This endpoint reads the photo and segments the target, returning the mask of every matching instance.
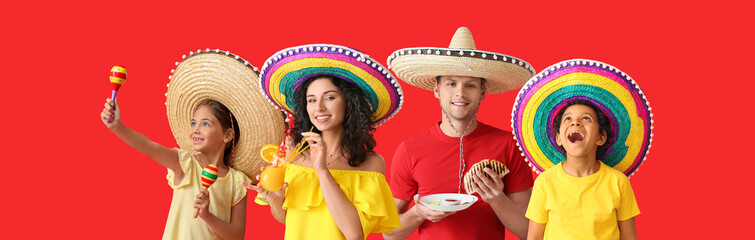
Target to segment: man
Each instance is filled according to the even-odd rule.
[[[522,239],[526,238],[528,220],[524,216],[530,198],[533,181],[530,172],[510,132],[491,127],[476,120],[477,110],[486,93],[493,94],[517,89],[535,73],[529,64],[516,58],[501,54],[476,50],[471,34],[467,28],[462,27],[457,30],[448,48],[410,48],[396,51],[388,59],[388,63],[398,77],[408,84],[433,91],[442,109],[441,122],[425,132],[404,141],[398,148],[392,161],[390,186],[393,192],[402,227],[384,235],[384,239],[402,239],[409,236],[418,228],[420,239],[504,239],[506,228]],[[500,177],[488,168],[484,170],[491,178],[480,175],[473,177],[472,189],[480,199],[467,209],[456,212],[435,211],[418,202],[418,197],[442,193],[465,193],[462,182],[463,175],[474,164],[484,159],[495,159],[503,163],[511,172]],[[411,201],[415,205],[410,208]]]

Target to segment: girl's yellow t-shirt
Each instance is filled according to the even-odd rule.
[[[316,171],[312,168],[289,164],[286,169],[285,180],[289,185],[286,189],[286,198],[282,207],[287,210],[285,232],[285,239],[289,240],[308,239],[345,239],[333,220],[325,202],[319,185],[319,181]],[[399,220],[392,193],[383,174],[377,172],[354,170],[330,170],[331,174],[346,196],[355,206],[359,215],[365,239],[371,233],[389,233],[395,228],[400,228]]]
[[[168,169],[167,179],[169,184],[173,190],[173,195],[164,233],[162,239],[220,239],[201,218],[193,218],[195,208],[193,207],[201,185],[201,173],[203,169],[195,158],[187,152],[178,148],[179,161],[185,175],[180,183],[174,183],[175,176],[172,170]],[[208,189],[210,202],[209,211],[219,218],[226,222],[230,222],[231,216],[231,208],[237,204],[246,196],[247,190],[239,182],[251,183],[251,181],[245,174],[230,167],[228,173],[223,177],[219,177]]]
[[[576,177],[566,174],[563,169],[563,161],[555,166],[545,171],[536,179],[532,190],[532,194],[526,214],[527,218],[538,223],[545,224],[544,239],[619,239],[618,221],[628,220],[640,213],[635,197],[628,178],[622,173],[602,163],[598,172],[586,177]]]

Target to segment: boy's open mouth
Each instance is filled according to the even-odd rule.
[[[573,131],[568,134],[567,139],[572,143],[578,143],[583,141],[584,140],[584,136],[581,132],[575,131]]]

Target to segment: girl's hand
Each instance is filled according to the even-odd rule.
[[[327,145],[323,140],[321,135],[317,133],[311,132],[300,133],[304,136],[310,147],[310,153],[313,159],[313,168],[316,170],[323,170],[327,171],[326,157]]]
[[[209,211],[208,207],[210,203],[209,195],[209,191],[206,189],[200,189],[196,199],[195,202],[194,207],[198,209],[199,209],[199,217],[203,219],[208,215]]]
[[[115,102],[108,98],[107,98],[105,103],[104,108],[101,113],[101,118],[106,127],[112,130],[120,124],[121,117],[117,99]]]
[[[274,192],[270,192],[264,189],[259,183],[255,185],[248,184],[244,182],[240,182],[240,184],[250,190],[256,191],[264,197],[267,202],[276,207],[280,208],[285,200],[285,190],[289,184],[284,182],[280,190]],[[261,175],[257,175],[256,178],[259,182],[260,176]],[[264,166],[261,170],[264,170]]]

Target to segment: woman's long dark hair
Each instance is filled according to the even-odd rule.
[[[233,154],[233,148],[237,145],[240,134],[240,131],[236,119],[233,115],[228,108],[219,102],[214,100],[207,99],[199,103],[195,110],[195,111],[201,107],[207,105],[211,108],[213,116],[217,118],[223,131],[227,131],[228,129],[232,127],[234,131],[234,137],[231,142],[225,145],[224,153],[223,162],[226,166],[230,166],[229,164]]]
[[[314,80],[322,78],[329,79],[334,85],[340,89],[346,104],[343,125],[344,129],[342,142],[341,155],[348,159],[348,164],[353,167],[358,166],[365,161],[368,153],[372,152],[376,144],[373,134],[375,129],[372,123],[371,119],[373,111],[364,93],[354,84],[340,78],[328,75],[317,75],[304,82],[296,92],[294,98],[295,103],[294,110],[294,127],[292,130],[293,139],[296,144],[303,139],[302,132],[308,132],[313,125],[309,118],[307,110],[307,104],[306,95],[308,87]],[[315,128],[312,132],[321,133],[321,131]]]

